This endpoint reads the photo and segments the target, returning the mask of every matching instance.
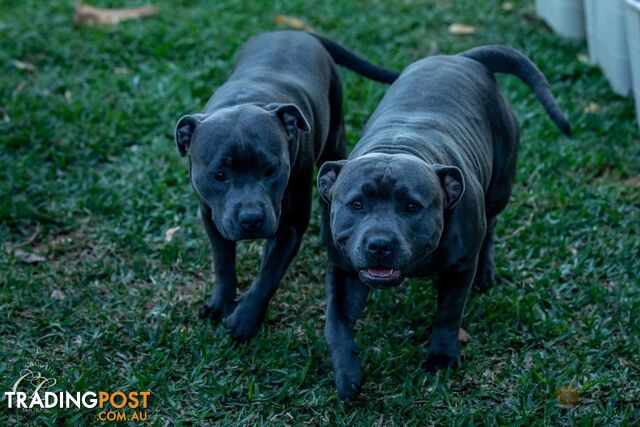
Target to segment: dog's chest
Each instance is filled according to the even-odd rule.
[[[436,251],[425,258],[420,262],[415,271],[408,275],[410,277],[420,277],[431,276],[439,274],[446,263],[442,255]]]

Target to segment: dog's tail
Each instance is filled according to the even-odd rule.
[[[388,70],[377,66],[367,61],[334,42],[318,35],[313,33],[309,33],[321,42],[324,47],[328,52],[336,64],[347,68],[363,76],[372,80],[384,83],[391,84],[399,77],[400,73]]]
[[[548,82],[544,75],[530,59],[517,50],[505,46],[497,45],[488,45],[471,49],[465,52],[461,53],[461,55],[480,62],[492,72],[497,73],[504,73],[514,75],[529,85],[534,91],[539,101],[543,106],[550,117],[559,129],[566,135],[571,135],[571,127],[561,110],[556,100],[551,92]]]

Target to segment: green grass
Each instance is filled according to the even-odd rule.
[[[307,2],[303,1],[162,1],[163,12],[156,17],[104,29],[74,27],[71,1],[0,0],[0,237],[0,392],[8,391],[25,365],[44,362],[62,390],[152,390],[150,418],[157,424],[312,424],[401,425],[406,424],[629,425],[640,420],[640,261],[640,138],[631,100],[614,96],[599,70],[578,59],[587,53],[585,44],[556,38],[533,14],[533,1],[518,0],[513,11],[502,11],[499,1],[441,0]],[[526,85],[511,77],[499,78],[523,128],[518,176],[511,203],[498,222],[496,257],[501,283],[486,294],[471,296],[462,326],[471,334],[460,372],[429,377],[420,370],[435,308],[434,288],[428,280],[412,280],[397,290],[374,293],[356,330],[366,377],[362,396],[348,407],[338,401],[322,335],[324,304],[323,274],[326,256],[319,240],[318,205],[302,248],[271,304],[265,326],[251,343],[234,349],[224,330],[197,320],[197,309],[213,285],[209,249],[187,177],[186,164],[176,153],[171,136],[176,118],[199,110],[230,72],[237,49],[254,34],[276,28],[271,19],[279,13],[303,18],[315,30],[390,68],[400,69],[427,54],[453,53],[484,43],[503,43],[522,49],[542,68],[574,127],[573,138],[561,138]],[[346,122],[351,145],[386,88],[344,71]],[[53,410],[39,413],[11,412],[0,395],[0,424],[93,424],[96,410]],[[245,287],[256,273],[260,244],[241,244],[238,276]],[[575,408],[559,407],[556,392],[567,385],[581,392]],[[11,250],[21,242],[23,250],[46,256],[46,262],[25,265]],[[476,35],[451,36],[446,28],[455,21],[477,26]],[[95,1],[100,6],[129,6],[143,2]],[[14,67],[13,59],[36,65],[33,73]],[[181,226],[172,243],[163,241],[166,229]]]

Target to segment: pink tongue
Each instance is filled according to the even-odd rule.
[[[388,277],[392,275],[394,271],[393,269],[372,268],[370,268],[366,270],[370,275],[374,276],[383,277]]]

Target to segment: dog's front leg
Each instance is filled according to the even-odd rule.
[[[470,263],[450,269],[440,274],[438,282],[438,297],[437,310],[434,322],[434,329],[429,341],[429,352],[423,366],[428,372],[433,372],[439,369],[457,369],[460,365],[460,346],[458,336],[465,305],[475,273],[477,259]]]
[[[288,266],[299,249],[303,233],[292,226],[283,226],[277,232],[275,236],[267,241],[260,271],[250,288],[242,295],[235,310],[226,320],[226,325],[229,333],[234,340],[241,342],[247,341],[256,335],[265,316],[268,304],[283,277]]]
[[[207,318],[213,321],[220,321],[232,313],[236,303],[237,278],[235,269],[236,243],[225,239],[216,228],[213,222],[211,209],[205,205],[201,205],[201,212],[204,225],[211,244],[215,274],[215,288],[210,298],[200,307],[199,312],[200,318]]]
[[[346,403],[356,398],[360,391],[363,376],[358,356],[358,349],[352,334],[353,328],[366,304],[369,289],[359,279],[357,273],[344,271],[330,263],[327,270],[326,281],[327,307],[325,329],[325,337],[329,350],[334,373],[336,388],[341,399]]]

